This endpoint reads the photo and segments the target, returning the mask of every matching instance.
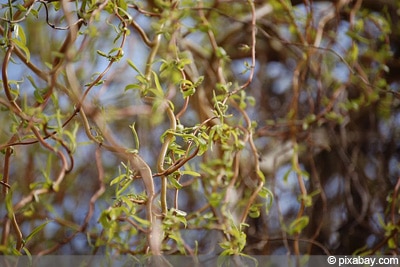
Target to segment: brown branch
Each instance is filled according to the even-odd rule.
[[[11,89],[9,85],[8,78],[8,73],[7,73],[9,61],[10,61],[11,55],[13,51],[15,46],[12,41],[11,38],[11,29],[8,33],[8,40],[9,44],[3,60],[2,69],[2,80],[5,93],[7,98],[11,105],[18,113],[22,113],[22,111],[18,104],[16,102],[11,92]]]
[[[96,164],[98,172],[98,179],[99,187],[97,191],[93,194],[90,200],[89,205],[88,212],[81,227],[80,231],[83,232],[85,231],[88,225],[90,220],[92,217],[94,213],[95,204],[96,202],[105,191],[104,178],[104,170],[101,159],[101,151],[99,146],[96,150],[95,154]]]
[[[255,6],[253,1],[249,0],[248,2],[251,8],[251,28],[252,26],[251,33],[251,58],[252,60],[250,68],[250,73],[249,77],[246,82],[237,89],[229,93],[229,97],[230,96],[237,93],[242,90],[248,87],[252,81],[254,76],[256,63],[256,28],[257,30],[256,21],[256,13]]]

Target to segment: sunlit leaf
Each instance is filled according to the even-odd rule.
[[[17,39],[13,39],[12,41],[17,47],[23,51],[26,57],[26,61],[27,63],[30,62],[30,52],[28,48],[25,43],[24,43],[21,41]]]

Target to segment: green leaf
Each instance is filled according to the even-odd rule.
[[[18,9],[18,10],[23,12],[27,11],[27,8],[20,4],[18,4],[14,6]]]
[[[133,218],[135,220],[141,224],[141,225],[146,226],[150,226],[150,222],[148,220],[140,218],[141,217],[134,215],[136,214],[131,214],[131,215]]]
[[[161,64],[159,68],[160,73],[161,73],[169,69],[171,66],[170,62],[169,62],[165,60],[161,60],[162,63]]]
[[[36,101],[40,104],[44,102],[44,100],[42,96],[42,95],[39,90],[35,90],[34,93],[34,97]]]
[[[33,87],[38,90],[39,89],[34,80],[32,76],[28,75],[27,78]]]
[[[21,25],[16,25],[15,34],[16,34],[16,38],[19,38],[21,42],[25,45],[26,45],[26,37],[23,27],[19,26]]]
[[[128,189],[128,188],[132,182],[132,180],[130,179],[123,179],[119,185],[120,186],[122,187],[118,187],[118,189],[116,193],[117,198],[119,196]]]
[[[143,88],[138,84],[130,84],[128,85],[124,88],[124,91],[132,90],[141,89]]]
[[[221,203],[223,196],[221,194],[214,192],[212,193],[211,194],[209,198],[209,202],[212,207],[216,207]]]
[[[156,86],[157,92],[158,90],[161,94],[162,96],[163,94],[163,90],[159,80],[158,76],[156,72],[152,71],[154,77],[154,81]],[[156,95],[158,95],[157,93]]]
[[[124,51],[119,47],[114,47],[116,48],[112,48],[109,52],[107,57],[111,60],[115,60],[116,61],[120,60],[123,56],[124,55]]]
[[[194,83],[191,81],[186,79],[182,79],[180,82],[180,88],[184,98],[191,96],[195,93],[196,89],[196,87],[200,85],[204,79],[203,75],[202,77],[201,75],[195,83]]]
[[[216,56],[219,58],[224,59],[228,59],[228,55],[226,51],[221,47],[218,47],[216,50]]]
[[[398,246],[394,238],[393,237],[389,239],[388,242],[388,247],[391,249],[396,249]]]
[[[201,175],[200,173],[193,171],[183,170],[185,171],[181,171],[181,175],[187,175],[195,177],[200,177]]]
[[[303,216],[299,218],[297,218],[291,222],[288,232],[290,235],[297,234],[301,233],[304,228],[308,225],[309,221],[309,217],[307,216]]]
[[[199,76],[199,77],[195,83],[194,82],[194,87],[199,87],[197,86],[201,85],[202,81],[203,83],[204,77],[205,76]]]
[[[33,230],[25,239],[26,244],[31,239],[38,233],[50,222],[52,221],[46,221],[46,222],[40,225],[33,229]]]
[[[138,150],[139,150],[139,138],[137,132],[135,128],[135,123],[134,123],[130,126],[128,126],[132,129],[132,133],[135,141],[135,149]]]
[[[192,61],[191,60],[187,58],[183,58],[176,62],[176,66],[179,70],[183,70],[184,66],[192,63]]]
[[[36,18],[38,18],[39,12],[37,10],[33,9],[32,9],[30,13]]]
[[[249,217],[253,218],[257,218],[260,217],[260,207],[257,205],[252,205],[250,208],[249,213]]]
[[[286,184],[288,182],[288,178],[290,174],[293,170],[289,168],[285,173],[283,177],[283,180]]]
[[[139,74],[142,76],[144,76],[143,74],[139,69],[133,62],[132,60],[128,59],[127,60],[128,65],[132,68]]]
[[[27,247],[23,247],[22,249],[25,253],[27,256],[29,260],[29,264],[26,265],[31,266],[32,266],[34,265],[32,260],[32,256],[30,252]]]
[[[24,52],[26,57],[26,61],[27,63],[30,62],[30,52],[28,48],[25,43],[24,43],[21,41],[17,39],[12,39],[12,42],[20,49]]]
[[[7,194],[5,200],[6,208],[8,217],[10,218],[8,219],[11,219],[14,213],[13,208],[12,197],[13,193],[12,195],[13,190],[10,190]]]
[[[125,1],[119,1],[119,6],[117,8],[120,14],[121,12],[121,15],[126,16],[128,19],[129,24],[132,20],[133,20],[131,15],[127,12],[127,2]]]
[[[174,188],[179,190],[180,189],[183,187],[179,182],[178,180],[172,177],[170,179],[170,176],[168,180],[171,182],[171,183]]]
[[[300,195],[299,197],[299,201],[302,201],[304,203],[305,207],[309,207],[312,206],[312,196],[310,195]]]
[[[120,183],[126,176],[125,174],[122,174],[116,177],[110,182],[110,186],[112,186],[112,185]]]
[[[255,98],[251,96],[247,96],[247,98],[246,98],[248,103],[249,103],[250,106],[255,106],[256,102],[256,99]]]
[[[348,60],[350,64],[351,64],[357,61],[359,54],[359,52],[358,45],[353,42],[353,43],[349,50],[349,60]]]
[[[265,183],[265,177],[264,173],[260,170],[257,170],[257,174],[263,183],[264,181]]]
[[[104,52],[100,50],[95,51],[98,52],[96,53],[100,55],[100,56],[108,58],[108,55]]]
[[[270,194],[272,194],[267,188],[263,187],[258,193],[259,196],[263,198],[265,198],[269,197]]]

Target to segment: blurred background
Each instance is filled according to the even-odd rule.
[[[241,251],[250,254],[399,254],[400,173],[399,164],[400,156],[399,131],[400,47],[399,2],[363,0],[351,1],[307,1],[269,0],[252,2],[223,0],[185,1],[17,1],[1,1],[1,51],[2,71],[0,123],[0,171],[3,182],[0,206],[1,253],[63,254],[144,253],[145,230],[123,217],[109,224],[107,212],[119,206],[118,183],[110,184],[113,179],[127,173],[125,159],[90,139],[77,106],[83,108],[93,136],[107,144],[110,138],[126,149],[137,149],[133,124],[140,142],[139,153],[155,173],[165,131],[171,126],[166,113],[148,100],[149,92],[144,90],[149,67],[156,75],[164,91],[163,98],[173,103],[175,115],[184,110],[177,122],[190,132],[207,125],[208,136],[219,125],[225,125],[243,141],[243,146],[225,147],[217,134],[208,141],[207,151],[189,160],[182,169],[194,171],[200,175],[183,174],[179,181],[181,188],[170,186],[167,197],[170,207],[179,202],[179,209],[187,214],[187,226],[178,223],[170,229],[180,234],[163,240],[165,253],[209,254],[220,253],[226,240],[233,243],[232,224],[239,228],[241,215],[249,201],[253,201],[243,228],[245,243]],[[125,177],[129,186],[122,195],[140,195],[145,190],[141,179],[130,179],[129,172]],[[218,99],[224,100],[228,92],[236,92],[227,102],[226,119],[214,119]],[[182,92],[182,78],[194,82],[203,79],[187,102]],[[251,199],[259,178],[258,167],[265,177],[264,191],[273,194]],[[190,151],[187,140],[176,137],[175,143],[183,152]],[[18,227],[28,241],[18,250]],[[144,218],[144,207],[140,203],[135,207],[138,217]],[[29,120],[13,108],[13,100],[18,105]],[[253,150],[246,134],[252,135],[257,153]],[[155,176],[156,191],[160,190],[160,178]],[[169,154],[167,166],[178,160]],[[64,158],[71,169],[63,172]],[[242,90],[234,91],[248,81],[252,82]],[[51,131],[57,131],[57,139],[50,136]],[[10,42],[16,46],[10,53]],[[42,143],[38,136],[47,137]],[[53,190],[54,180],[59,188]],[[160,41],[154,49],[157,37]]]

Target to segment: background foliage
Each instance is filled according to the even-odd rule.
[[[399,254],[399,208],[399,136],[400,4],[395,1],[296,1],[280,0],[258,1],[163,1],[103,0],[99,1],[10,0],[1,2],[1,92],[0,96],[1,202],[1,254],[16,254],[199,254]]]

